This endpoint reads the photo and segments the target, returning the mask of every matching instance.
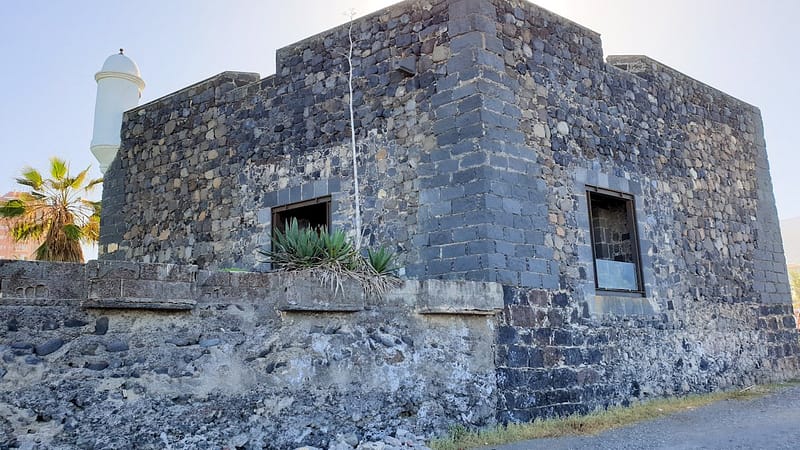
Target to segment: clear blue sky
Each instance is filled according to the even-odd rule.
[[[4,2],[0,25],[0,54],[4,62],[0,71],[3,106],[0,110],[0,149],[4,158],[0,171],[0,192],[15,189],[13,179],[25,164],[44,169],[50,156],[57,155],[70,160],[75,171],[91,164],[98,177],[97,164],[89,151],[96,85],[93,77],[107,57],[121,47],[137,62],[147,85],[141,102],[146,102],[225,70],[254,71],[266,76],[274,72],[275,49],[347,21],[345,12],[352,8],[362,15],[394,2],[383,0],[307,0],[303,1],[245,0],[38,1],[12,0]],[[800,15],[800,2],[785,0],[676,0],[655,2],[638,0],[543,0],[536,3],[602,34],[605,54],[645,54],[691,76],[761,108],[780,218],[800,217],[795,170],[800,170],[800,154],[795,147],[796,109],[800,104],[800,91],[798,87],[800,30],[795,21]]]

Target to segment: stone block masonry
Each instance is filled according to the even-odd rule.
[[[202,268],[235,267],[250,269],[259,265],[257,249],[268,244],[271,231],[270,208],[313,197],[332,196],[331,220],[334,228],[349,228],[352,222],[352,168],[350,159],[346,60],[341,56],[347,42],[347,25],[278,50],[276,74],[259,81],[254,74],[228,72],[127,112],[123,125],[121,148],[104,187],[104,204],[108,210],[102,219],[101,259],[195,264]],[[419,249],[410,243],[418,227],[419,188],[416,170],[422,153],[433,150],[437,141],[425,132],[432,125],[430,99],[437,90],[437,79],[443,76],[449,51],[446,44],[448,6],[445,2],[412,1],[359,19],[355,25],[355,104],[360,155],[367,243],[389,243],[409,260],[419,260]],[[415,55],[417,75],[411,76],[397,69],[397,62]]]
[[[389,245],[398,251],[406,274],[412,278],[466,279],[543,289],[571,289],[592,306],[596,296],[586,189],[595,188],[623,192],[635,200],[642,278],[649,311],[665,310],[698,293],[735,302],[757,297],[765,302],[786,303],[789,294],[758,109],[643,56],[613,56],[604,62],[599,34],[529,3],[517,0],[407,1],[356,20],[355,98],[361,156],[365,230],[368,243]],[[119,155],[108,171],[101,231],[101,259],[194,264],[202,268],[261,268],[257,250],[270,244],[271,208],[320,197],[331,197],[331,227],[351,230],[353,208],[344,59],[338,55],[347,41],[347,24],[279,50],[277,74],[260,80],[256,74],[227,72],[126,113]],[[399,70],[400,61],[415,61],[417,71]]]
[[[607,317],[601,320],[592,319],[578,301],[567,293],[533,289],[505,288],[505,309],[498,328],[497,347],[498,419],[502,421],[523,422],[534,418],[587,412],[659,397],[707,392],[793,378],[800,368],[800,344],[790,306],[749,303],[714,303],[704,299],[693,299],[683,311],[651,316]]]

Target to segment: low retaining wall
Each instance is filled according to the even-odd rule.
[[[326,446],[340,435],[357,440],[378,438],[401,427],[421,435],[442,431],[455,421],[480,426],[495,422],[496,390],[494,358],[495,311],[502,308],[502,290],[499,285],[467,282],[411,281],[377,301],[349,284],[332,300],[326,288],[315,289],[316,281],[289,278],[285,275],[199,271],[190,266],[93,261],[85,265],[0,261],[0,437],[0,445],[37,443],[45,447],[114,448],[220,447],[291,448],[307,445]]]

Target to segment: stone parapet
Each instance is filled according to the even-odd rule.
[[[417,299],[417,311],[423,314],[487,315],[493,315],[499,313],[503,307],[503,295],[501,285],[494,283],[488,283],[464,281],[452,281],[426,280],[419,282],[406,282],[406,286],[413,285]]]
[[[259,301],[280,311],[303,312],[354,312],[383,307],[402,307],[421,314],[494,315],[503,309],[502,290],[500,284],[464,281],[406,280],[383,295],[369,292],[356,281],[344,278],[337,283],[326,282],[311,273],[271,273],[201,270],[191,265],[137,263],[107,260],[76,264],[19,261],[0,261],[0,297],[14,304],[45,305],[49,302],[63,302],[73,300],[85,308],[112,309],[191,310],[200,305],[229,301]]]
[[[82,303],[83,307],[106,308],[185,310],[192,309],[196,303],[196,279],[197,268],[193,266],[183,266],[171,264],[143,264],[109,261],[90,261],[86,267],[86,282],[87,290],[85,299]]]
[[[85,265],[77,263],[55,263],[32,261],[0,260],[0,296],[4,301],[15,300],[33,301],[38,299],[45,300],[77,300],[85,298],[86,287],[85,282]]]

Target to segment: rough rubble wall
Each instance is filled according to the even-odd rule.
[[[235,239],[243,214],[235,180],[242,167],[244,161],[236,157],[235,147],[229,147],[228,125],[219,116],[219,106],[227,102],[227,92],[258,80],[258,74],[226,72],[159,100],[127,112],[123,120],[122,145],[105,178],[103,193],[104,212],[101,219],[100,258],[147,262],[203,262],[213,255],[212,241],[229,242]]]
[[[431,107],[429,99],[435,92],[447,53],[441,44],[446,41],[447,8],[442,4],[414,0],[360,19],[353,24],[354,54],[353,61],[355,125],[358,140],[359,170],[365,238],[368,245],[385,244],[394,247],[405,261],[418,259],[420,248],[410,243],[416,232],[419,184],[416,172],[421,156],[435,146],[435,139],[429,135]],[[343,26],[279,50],[277,75],[272,87],[256,93],[246,110],[230,113],[238,118],[256,118],[252,123],[245,119],[243,141],[253,143],[248,165],[238,181],[248,209],[257,212],[257,222],[252,230],[258,239],[249,246],[266,246],[271,228],[269,208],[328,194],[333,195],[332,220],[334,228],[351,230],[354,212],[347,83],[348,63],[342,55],[347,52],[349,26]],[[401,62],[413,72],[405,73],[396,67]]]
[[[284,301],[285,281],[279,275],[198,271],[186,266],[124,263],[54,264],[2,261],[0,265],[1,288],[0,319],[0,446],[38,444],[47,448],[157,448],[168,447],[215,448],[293,448],[305,445],[326,446],[340,436],[366,440],[380,438],[401,428],[420,434],[443,433],[452,422],[483,426],[494,421],[496,396],[493,357],[494,318],[490,308],[478,316],[463,305],[449,304],[451,314],[425,314],[448,293],[481,292],[483,306],[494,291],[501,306],[501,288],[440,284],[427,291],[439,293],[420,306],[422,285],[412,283],[379,303],[358,306],[353,296],[329,304],[309,302],[314,292],[330,293],[307,284],[299,304]],[[137,286],[138,297],[125,297],[127,286]]]
[[[545,289],[572,288],[589,298],[594,294],[585,185],[628,192],[636,197],[645,280],[654,308],[698,288],[693,294],[783,302],[788,292],[758,110],[644,57],[615,57],[606,65],[598,34],[528,3],[519,1],[459,0],[404,2],[353,22],[356,127],[360,140],[364,216],[368,241],[395,246],[410,277],[480,280]],[[204,267],[258,267],[258,249],[268,246],[272,207],[331,194],[333,227],[349,229],[353,214],[345,60],[347,24],[278,51],[277,75],[258,81],[254,74],[226,73],[129,112],[123,125],[123,147],[109,172],[101,234],[101,259],[191,263]]]
[[[115,197],[102,221],[100,258],[157,262],[192,263],[204,267],[255,267],[258,263],[256,250],[268,244],[272,207],[332,194],[333,227],[350,229],[353,214],[351,157],[347,81],[347,24],[278,51],[276,74],[257,82],[251,74],[227,74],[128,112],[122,129],[124,146],[106,178],[119,181],[105,187],[104,200]],[[441,45],[446,39],[447,2],[410,1],[354,21],[354,105],[359,148],[364,220],[368,242],[392,245],[408,260],[418,259],[419,247],[409,244],[417,229],[418,185],[415,170],[422,154],[437,145],[430,130],[430,102],[449,50]],[[252,84],[227,92],[227,87],[233,87],[226,77]],[[408,75],[396,67],[402,62],[414,72]]]
[[[615,64],[628,68],[633,74],[603,62],[599,37],[594,33],[526,2],[495,2],[497,34],[504,44],[505,84],[519,86],[515,100],[524,117],[520,122],[526,145],[535,156],[546,190],[546,222],[539,228],[544,234],[544,244],[554,250],[549,269],[560,276],[559,285],[593,297],[592,265],[585,185],[625,192],[635,196],[648,295],[666,311],[666,299],[679,301],[688,294],[738,300],[758,300],[758,292],[788,293],[778,278],[785,270],[769,262],[771,286],[753,284],[754,274],[763,268],[757,255],[762,249],[774,254],[774,236],[758,233],[760,224],[775,221],[763,208],[769,199],[758,197],[770,186],[757,171],[756,160],[766,155],[757,109],[643,57],[614,58]]]

